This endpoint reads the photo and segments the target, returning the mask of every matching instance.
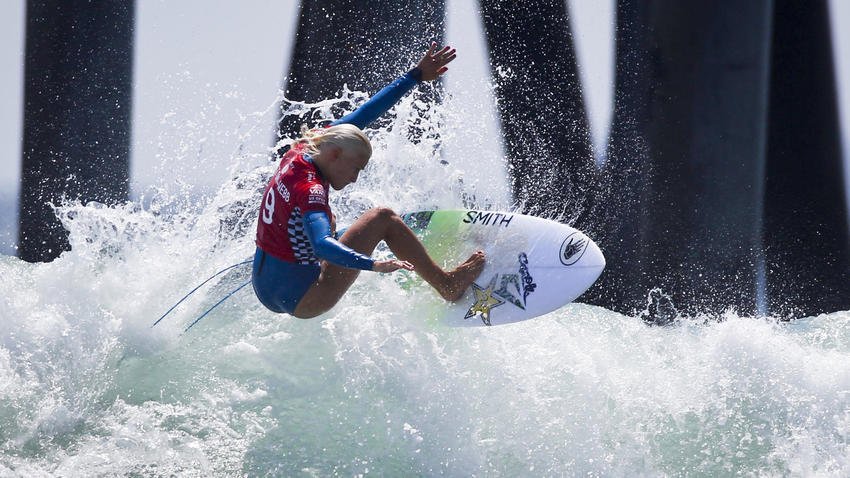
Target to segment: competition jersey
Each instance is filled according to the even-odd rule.
[[[329,219],[333,217],[328,204],[328,185],[312,162],[304,156],[305,144],[294,145],[283,157],[278,170],[265,190],[258,223],[256,244],[260,249],[284,261],[302,264],[320,264],[304,228],[304,216],[313,211],[323,211]],[[357,110],[332,123],[331,126],[346,123],[352,124],[362,129],[384,113],[421,80],[422,72],[415,67],[383,89]],[[341,250],[343,255],[350,254],[349,260],[331,260],[345,267],[371,269],[371,264],[364,264],[361,259],[369,259],[349,249]],[[338,247],[345,249],[342,244],[336,243]]]
[[[297,144],[285,153],[276,172],[265,191],[258,221],[256,245],[266,252],[284,261],[302,264],[320,264],[304,229],[303,217],[310,211],[323,211],[330,219],[332,215],[328,202],[328,183],[324,180],[314,164],[304,156],[305,144]]]

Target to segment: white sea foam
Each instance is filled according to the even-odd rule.
[[[247,287],[182,336],[184,327],[248,277],[247,266],[236,268],[193,295],[153,329],[150,325],[191,288],[215,272],[250,257],[260,193],[275,165],[258,160],[268,152],[245,152],[234,147],[234,177],[214,196],[190,204],[164,176],[161,188],[147,192],[138,203],[114,207],[72,204],[59,208],[74,249],[50,264],[27,264],[9,256],[0,258],[0,425],[0,475],[19,476],[383,476],[732,476],[850,476],[850,311],[784,323],[733,316],[709,325],[686,321],[674,327],[646,327],[641,320],[589,305],[573,304],[533,321],[491,328],[449,329],[434,323],[421,305],[434,297],[427,289],[403,286],[403,276],[364,273],[342,302],[322,318],[305,321],[271,313],[259,305]],[[340,222],[349,222],[366,208],[384,204],[400,210],[430,207],[459,207],[471,197],[499,208],[509,208],[502,161],[484,143],[475,161],[442,157],[444,143],[476,144],[475,128],[460,128],[457,106],[425,107],[427,136],[415,145],[406,137],[416,98],[409,98],[397,108],[398,117],[382,130],[370,131],[376,142],[375,158],[355,186],[331,194]]]

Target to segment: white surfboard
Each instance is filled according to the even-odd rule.
[[[487,258],[486,265],[481,274],[459,302],[443,307],[438,313],[448,326],[486,326],[504,324],[525,320],[551,312],[574,300],[595,282],[605,267],[605,259],[597,245],[583,233],[569,226],[550,220],[514,213],[471,210],[436,210],[403,214],[403,219],[422,241],[432,258],[444,268],[453,268],[478,250],[483,250]]]

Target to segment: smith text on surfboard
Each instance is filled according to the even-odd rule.
[[[508,227],[514,216],[509,214],[490,212],[484,212],[471,210],[466,213],[466,218],[462,220],[464,223],[498,226]]]

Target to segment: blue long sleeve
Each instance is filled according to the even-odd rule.
[[[305,231],[317,257],[340,266],[353,269],[372,270],[374,262],[370,257],[359,253],[355,251],[333,238],[328,215],[321,211],[311,211],[304,216]]]
[[[399,78],[389,85],[385,87],[355,111],[332,123],[331,126],[347,123],[352,124],[362,129],[367,126],[390,109],[394,105],[418,83],[421,79],[421,71],[417,67]]]

